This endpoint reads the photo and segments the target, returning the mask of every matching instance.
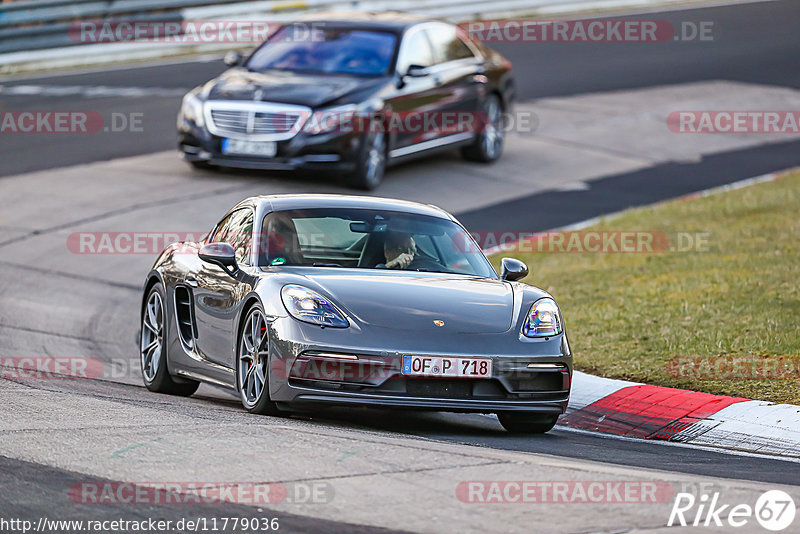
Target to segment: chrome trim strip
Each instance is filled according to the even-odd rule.
[[[203,113],[207,130],[215,136],[237,139],[256,141],[281,141],[288,140],[296,136],[302,129],[312,113],[311,107],[267,102],[211,100],[203,103]],[[248,112],[247,127],[251,131],[256,112],[271,113],[285,113],[298,114],[299,118],[288,132],[268,134],[242,134],[228,131],[218,128],[212,116],[212,110]]]
[[[396,158],[412,154],[431,149],[453,144],[470,139],[475,135],[469,132],[460,133],[448,136],[442,138],[438,138],[390,151],[390,157]]]

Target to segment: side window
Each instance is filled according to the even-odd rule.
[[[212,239],[215,242],[222,242],[230,244],[235,250],[237,263],[248,264],[252,245],[253,221],[254,219],[252,211],[248,209],[241,209],[233,212],[220,222]]]
[[[235,250],[237,263],[249,265],[252,245],[253,229],[254,216],[251,210],[247,209],[236,212],[242,214],[238,218],[238,227],[233,237],[231,244]]]
[[[432,44],[437,64],[446,62],[475,57],[471,50],[457,35],[455,27],[443,24],[427,30],[426,31]]]
[[[416,65],[424,67],[432,66],[435,62],[430,43],[424,31],[413,31],[408,37],[404,38],[400,53],[398,60],[397,71],[402,74],[406,73],[410,65]]]
[[[225,217],[223,220],[218,223],[209,241],[210,242],[228,242],[227,238],[231,233],[231,226],[234,221],[237,212],[233,212]]]

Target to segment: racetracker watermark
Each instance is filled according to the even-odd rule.
[[[28,357],[0,357],[0,378],[16,380],[37,379],[52,379],[56,380],[71,379],[99,379],[116,381],[137,380],[141,379],[141,361],[137,358],[112,358],[107,360],[91,357],[73,356],[32,356]]]
[[[401,112],[384,110],[379,112],[361,111],[354,109],[324,110],[311,114],[303,125],[302,132],[316,135],[324,133],[354,134],[375,133],[410,135],[439,135],[478,134],[491,129],[507,133],[532,133],[539,127],[539,118],[534,112],[526,110],[516,110],[512,112],[501,112],[496,116],[490,116],[486,112],[464,111],[413,111]],[[293,120],[287,121],[291,124],[297,121]]]
[[[800,133],[800,111],[794,110],[763,111],[757,110],[689,110],[671,112],[667,118],[667,126],[673,133],[706,133],[727,134],[748,133],[771,134],[795,134]]]
[[[749,355],[745,356],[730,356],[685,356],[673,358],[666,363],[666,371],[671,377],[676,378],[707,380],[767,380],[784,379],[795,380],[800,379],[800,356],[775,356],[769,357]]]
[[[253,20],[237,21],[224,20],[190,21],[85,20],[71,23],[68,29],[69,38],[74,42],[83,44],[127,42],[131,43],[152,42],[182,44],[226,43],[235,44],[261,44],[285,24],[278,21]],[[319,42],[325,40],[324,22],[296,22],[291,24],[291,31],[283,32],[279,39],[283,42]]]
[[[470,39],[488,42],[556,42],[581,43],[616,42],[644,43],[651,42],[684,41],[714,41],[715,21],[683,21],[676,25],[665,20],[579,19],[581,20],[479,20],[463,22],[458,24]]]
[[[593,481],[463,481],[456,486],[456,497],[462,502],[472,504],[542,504],[565,503],[589,503],[642,504],[665,503],[671,500],[674,493],[673,487],[668,482],[652,481],[618,481],[597,480]]]
[[[100,113],[96,111],[31,110],[26,111],[0,111],[0,134],[43,134],[47,133],[68,134],[84,134],[130,132],[139,133],[144,131],[143,124],[143,112],[126,113],[118,112],[112,112],[107,119]]]
[[[87,481],[73,484],[67,491],[72,502],[79,504],[102,505],[184,505],[226,503],[248,505],[272,505],[281,503],[304,504],[328,504],[334,499],[335,493],[333,485],[327,482],[309,482],[275,483],[193,481],[185,482],[137,482]]]
[[[710,250],[710,232],[667,232],[655,230],[589,230],[585,231],[553,231],[537,233],[533,232],[505,231],[480,231],[458,234],[453,238],[453,246],[455,250],[463,252],[475,252],[482,251],[486,253],[510,252],[529,253],[634,253],[703,252]]]
[[[202,240],[208,233],[207,231],[199,232],[150,232],[120,231],[118,232],[74,232],[67,237],[66,245],[68,250],[74,254],[104,255],[109,254],[158,254],[168,246],[175,243],[192,243]],[[179,248],[184,252],[197,251],[196,247],[188,245]]]
[[[5,379],[61,379],[76,378],[97,379],[103,377],[106,368],[103,362],[99,359],[87,357],[63,357],[39,356],[37,357],[0,357],[0,378]]]

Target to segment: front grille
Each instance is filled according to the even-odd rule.
[[[209,101],[207,107],[208,130],[217,136],[277,141],[290,139],[297,134],[304,119],[310,115],[310,109],[298,106],[268,103]]]
[[[406,380],[406,390],[408,394],[415,396],[434,398],[447,398],[466,399],[473,396],[473,382],[467,379],[457,380],[440,379],[414,380]]]

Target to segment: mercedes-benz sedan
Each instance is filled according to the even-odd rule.
[[[234,52],[225,57],[231,69],[185,95],[178,119],[178,145],[185,160],[198,167],[218,166],[254,169],[329,171],[344,177],[349,186],[364,189],[377,188],[388,165],[438,151],[459,149],[466,160],[491,163],[499,158],[504,147],[505,116],[514,101],[514,80],[509,61],[452,24],[401,13],[347,13],[323,15],[282,26],[247,58]]]

